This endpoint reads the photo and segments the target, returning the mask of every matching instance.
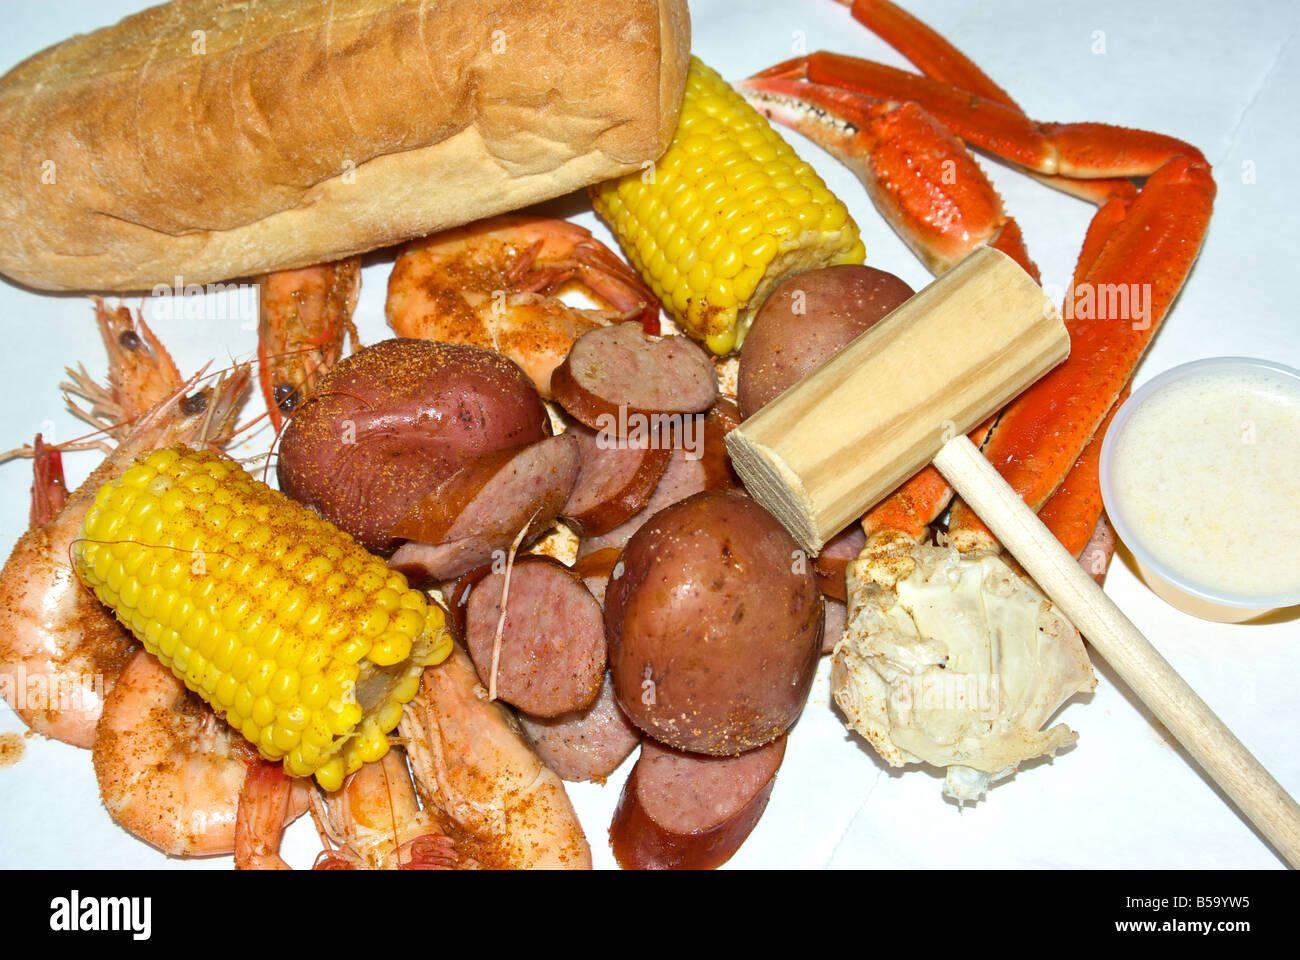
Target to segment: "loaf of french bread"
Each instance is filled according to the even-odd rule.
[[[270,0],[177,0],[36,54],[0,79],[0,274],[42,290],[143,291],[159,283],[204,283],[337,259],[536,202],[639,167],[663,153],[675,127],[687,70],[689,26],[685,0]]]

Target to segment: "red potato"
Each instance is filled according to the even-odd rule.
[[[633,722],[657,740],[683,750],[715,755],[736,755],[777,738],[796,720],[806,701],[820,651],[824,615],[822,596],[804,555],[788,532],[758,502],[733,491],[705,491],[655,514],[628,541],[606,591],[605,615],[611,668],[618,701]]]
[[[763,747],[732,757],[701,756],[667,748],[646,738],[640,756],[625,785],[609,832],[616,859],[624,869],[712,869],[728,861],[749,835],[765,810],[787,743],[783,735]]]
[[[753,320],[741,351],[737,383],[737,401],[743,417],[752,416],[759,408],[801,379],[910,297],[915,292],[895,275],[865,266],[841,265],[795,274],[772,290]]]
[[[638,323],[622,323],[590,331],[575,342],[565,360],[552,374],[551,389],[554,398],[575,418],[591,428],[627,436],[631,429],[646,429],[641,419],[656,414],[686,414],[706,411],[717,398],[717,380],[712,362],[702,349],[685,337],[648,337]]]
[[[550,434],[546,411],[533,385],[514,363],[491,351],[463,345],[395,339],[370,346],[341,361],[320,381],[316,394],[304,401],[282,434],[277,471],[282,491],[309,506],[374,552],[388,554],[397,546],[390,530],[437,482],[474,457],[540,440]]]
[[[495,672],[498,698],[536,717],[555,717],[588,708],[597,698],[606,670],[606,640],[601,608],[575,572],[549,557],[532,555],[517,558],[512,566],[500,647]],[[493,572],[474,584],[464,605],[464,637],[482,684],[491,689],[496,631],[500,621],[505,572]]]
[[[528,531],[520,545],[537,540],[549,530],[572,491],[580,466],[577,439],[567,435],[547,438],[524,447],[496,451],[468,463],[427,493],[391,531],[394,537],[409,539],[393,553],[389,564],[416,582],[452,579],[492,559],[494,553],[506,551],[526,527]]]

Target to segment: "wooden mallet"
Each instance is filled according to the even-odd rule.
[[[1039,287],[1010,257],[983,247],[849,344],[827,363],[764,407],[726,437],[732,461],[750,493],[783,523],[805,550],[815,555],[830,538],[931,461],[1081,633],[1292,867],[1300,867],[1300,807],[1070,556],[965,435],[1067,355],[1070,340],[1058,312]]]

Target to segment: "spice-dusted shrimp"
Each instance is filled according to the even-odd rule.
[[[134,654],[107,697],[93,748],[93,759],[102,800],[115,823],[171,856],[200,856],[233,853],[237,809],[248,766],[258,759],[254,748],[214,714],[210,708],[154,656],[142,650]]]
[[[129,308],[121,305],[110,311],[101,298],[95,297],[96,319],[109,359],[109,367],[106,385],[96,384],[83,367],[65,369],[72,382],[62,384],[69,408],[82,419],[120,440],[129,435],[135,420],[182,386],[182,379],[170,354],[145,323],[142,310],[133,317]],[[81,409],[72,398],[77,396],[90,404],[89,410]]]
[[[259,328],[259,377],[268,411],[276,431],[282,426],[283,415],[291,414],[314,389],[316,380],[341,358],[345,334],[350,336],[355,350],[359,342],[352,316],[359,295],[361,279],[360,257],[294,270],[285,270],[259,277],[260,295]]]
[[[560,779],[542,763],[523,736],[510,711],[498,702],[490,702],[466,652],[457,645],[447,660],[424,671],[420,692],[405,708],[399,730],[407,740],[407,749],[419,794],[456,843],[458,865],[491,869],[516,868],[591,869],[590,848]]]
[[[366,764],[348,779],[342,788],[334,793],[313,795],[312,803],[326,832],[339,849],[324,851],[316,861],[316,869],[450,869],[456,862],[454,843],[443,832],[430,809],[420,809],[404,756],[399,750],[392,750],[378,761]]]
[[[448,869],[455,864],[454,845],[443,833],[430,812],[420,810],[405,759],[399,751],[392,750],[380,760],[364,765],[337,791],[323,795],[306,781],[287,778],[281,765],[262,760],[251,766],[239,799],[235,836],[235,864],[237,869],[290,869],[278,852],[284,826],[301,812],[298,797],[308,798],[325,848],[315,861],[314,869]]]
[[[279,854],[279,847],[284,828],[306,810],[316,788],[306,779],[291,779],[286,775],[282,764],[258,758],[250,764],[238,799],[234,837],[235,869],[260,870],[274,870],[291,869]]]
[[[89,749],[105,697],[130,654],[134,641],[108,610],[77,579],[70,561],[71,547],[100,486],[125,470],[139,454],[176,443],[207,444],[225,435],[249,382],[248,368],[241,368],[210,387],[191,393],[194,380],[175,392],[134,425],[132,432],[74,493],[55,506],[61,497],[62,473],[56,453],[38,445],[32,525],[18,542],[0,574],[0,693],[30,727],[48,736]]]
[[[564,220],[514,215],[495,217],[409,243],[396,260],[389,282],[386,311],[389,324],[399,336],[469,344],[499,351],[522,366],[544,397],[549,395],[550,375],[581,334],[615,320],[639,319],[649,332],[658,332],[659,303],[633,270],[583,228]],[[573,281],[614,309],[584,310],[566,305],[553,295]]]

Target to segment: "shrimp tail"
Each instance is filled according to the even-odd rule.
[[[63,508],[68,498],[60,448],[44,444],[42,435],[37,433],[34,443],[34,479],[29,522],[29,526],[42,526],[49,523]]]
[[[570,259],[542,267],[536,265],[546,240],[537,240],[522,254],[506,275],[514,292],[552,295],[571,280],[578,280],[585,288],[622,315],[621,319],[640,322],[647,334],[656,335],[660,332],[659,320],[660,302],[639,276],[605,246],[590,238],[575,244]]]
[[[239,798],[235,829],[234,852],[236,869],[291,869],[278,853],[284,826],[289,818],[293,785],[284,773],[282,765],[259,759],[251,765]]]
[[[661,307],[660,301],[633,270],[605,246],[594,241],[579,243],[575,250],[575,256],[585,285],[614,308],[624,313],[624,319],[641,323],[645,334],[658,335],[661,331],[659,318]]]
[[[456,863],[455,842],[448,836],[423,835],[415,838],[398,848],[397,854],[400,865],[399,869],[426,870],[441,870],[452,869]]]

